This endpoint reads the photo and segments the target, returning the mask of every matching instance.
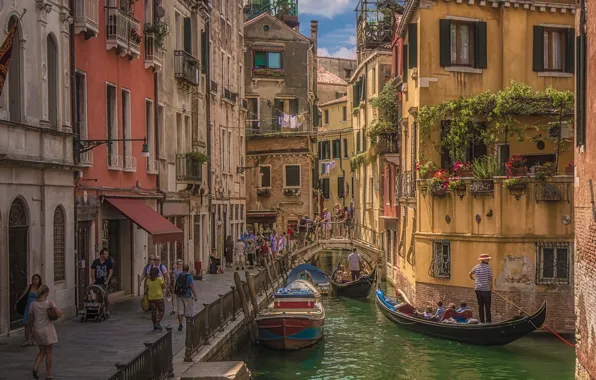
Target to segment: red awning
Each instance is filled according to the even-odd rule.
[[[105,198],[109,203],[120,211],[124,215],[147,232],[152,235],[154,243],[163,243],[171,241],[181,241],[185,238],[182,230],[151,208],[141,199],[121,198]]]

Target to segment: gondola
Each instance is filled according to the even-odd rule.
[[[414,309],[407,301],[398,305],[395,300],[388,297],[379,288],[375,295],[376,302],[379,309],[390,321],[403,328],[429,336],[477,345],[490,346],[501,346],[512,342],[540,328],[545,321],[547,309],[546,302],[532,315],[517,319],[508,320],[500,323],[486,324],[446,323],[426,320],[405,312],[396,311],[396,304],[400,310]]]
[[[371,272],[366,275],[361,276],[361,278],[357,280],[344,283],[340,283],[335,281],[337,271],[339,267],[338,265],[330,278],[330,282],[335,295],[356,298],[364,298],[368,296],[376,280],[377,270],[376,266],[372,268]]]

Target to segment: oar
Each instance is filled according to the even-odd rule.
[[[562,337],[557,333],[549,327],[547,325],[543,324],[542,326],[553,334],[566,344],[571,347],[575,347],[575,345],[571,343]],[[501,298],[505,301],[513,306],[523,313],[529,316],[531,315],[525,311],[503,296],[497,292],[493,290],[492,292]]]

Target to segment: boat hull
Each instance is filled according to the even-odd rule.
[[[382,314],[395,324],[406,329],[429,336],[476,345],[491,346],[501,346],[512,342],[536,330],[543,324],[546,317],[546,301],[542,306],[535,314],[516,320],[512,320],[491,324],[453,324],[429,321],[396,311],[391,306],[388,302],[392,301],[379,290],[375,295],[375,300],[378,307]]]
[[[264,345],[275,349],[284,350],[294,350],[306,347],[314,344],[322,338],[324,329],[324,318],[316,318],[297,316],[274,316],[262,317],[258,316],[256,320],[258,329],[259,342]]]
[[[330,281],[333,288],[334,293],[338,296],[342,296],[354,298],[366,298],[370,293],[372,287],[375,282],[376,278],[376,266],[372,271],[368,277],[359,279],[359,280],[347,283],[337,283],[331,279]],[[331,277],[334,278],[334,275]]]

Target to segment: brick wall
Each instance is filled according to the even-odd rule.
[[[527,291],[498,291],[505,297],[529,313],[535,312],[542,304],[543,300],[547,300],[547,319],[544,323],[559,333],[574,333],[575,319],[573,311],[573,297],[568,293],[573,291],[570,286],[568,290],[558,286],[559,291],[543,292],[538,292],[533,296],[529,297]],[[437,301],[442,300],[445,307],[452,302],[459,306],[460,301],[465,301],[474,314],[474,318],[478,318],[477,302],[474,290],[470,288],[458,287],[417,282],[415,290],[416,297],[414,302],[417,308],[422,309],[430,304],[434,308]],[[499,322],[520,314],[518,310],[504,301],[493,293],[491,311],[493,322]]]
[[[416,289],[414,285],[410,283],[407,278],[401,272],[398,267],[397,270],[394,270],[394,282],[396,289],[402,290],[412,303],[416,304]]]

